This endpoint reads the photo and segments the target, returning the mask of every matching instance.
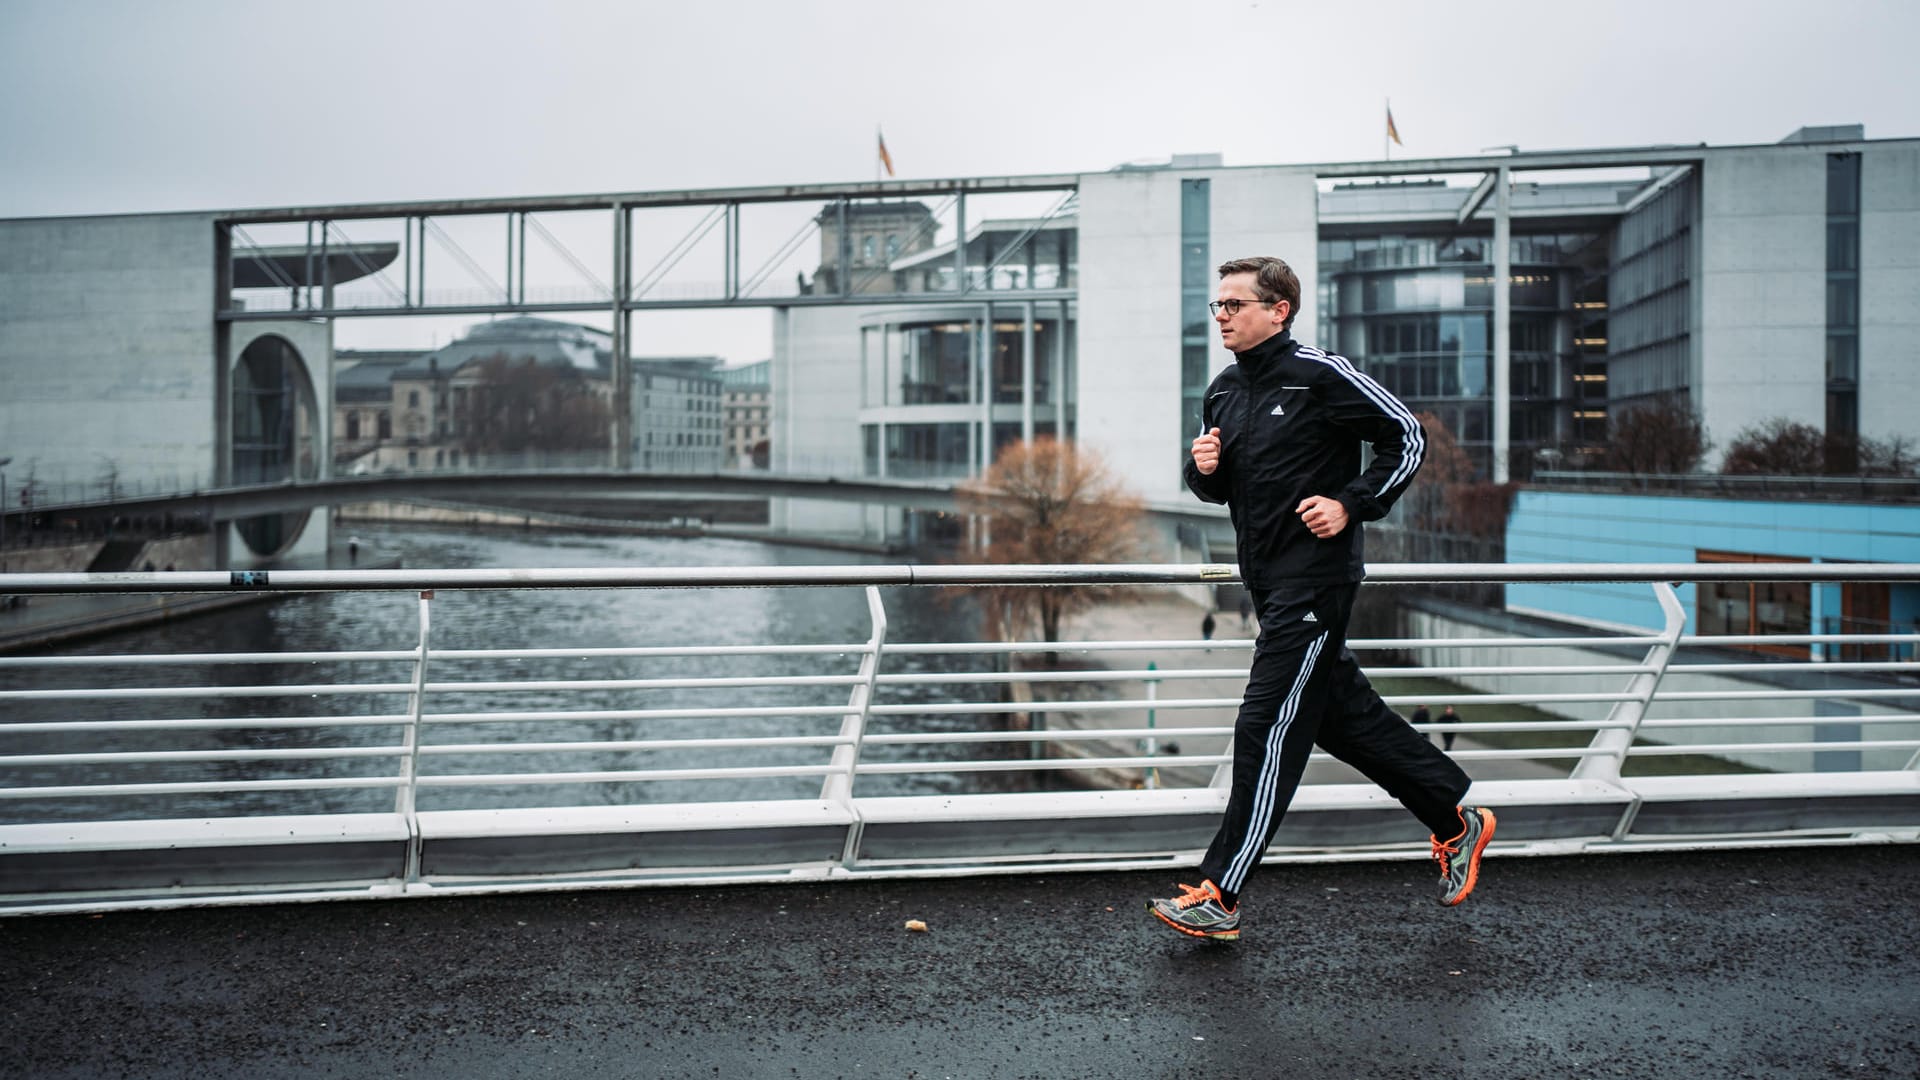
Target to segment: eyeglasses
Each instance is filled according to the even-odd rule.
[[[1273,302],[1236,298],[1213,301],[1208,304],[1209,311],[1215,316],[1219,315],[1223,308],[1229,317],[1237,316],[1242,306],[1250,304],[1268,306],[1278,301]]]

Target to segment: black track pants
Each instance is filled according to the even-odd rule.
[[[1279,589],[1252,594],[1262,627],[1235,730],[1232,784],[1225,817],[1201,865],[1201,873],[1225,891],[1238,894],[1260,860],[1296,790],[1315,742],[1394,795],[1436,835],[1448,839],[1460,830],[1455,809],[1471,782],[1460,768],[1384,704],[1344,644],[1358,583],[1315,588]]]

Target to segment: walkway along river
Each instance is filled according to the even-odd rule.
[[[435,649],[862,643],[872,632],[861,589],[586,590],[443,592],[432,602]],[[514,721],[433,725],[431,741],[442,743],[835,734],[838,717],[781,717],[779,706],[845,704],[848,687],[464,692],[429,695],[427,714],[534,709],[600,710],[768,704],[765,716],[717,719]],[[409,568],[856,564],[881,557],[747,541],[532,532],[430,530],[374,524],[355,526],[363,550],[395,555]],[[101,638],[59,650],[68,654],[201,653],[412,649],[418,634],[418,601],[411,592],[312,594]],[[501,681],[854,673],[859,659],[851,654],[436,662],[429,679]],[[0,821],[377,810],[391,808],[390,789],[126,797],[110,808],[94,798],[11,800],[0,804]],[[623,782],[485,789],[422,789],[420,809],[805,797],[819,792],[818,776],[748,780]],[[303,694],[284,698],[195,698],[122,702],[56,701],[9,706],[5,721],[405,714],[406,694],[347,697]],[[278,664],[0,671],[0,687],[297,686],[328,678],[316,664]],[[391,724],[356,727],[270,727],[114,734],[114,749],[234,749],[396,745],[403,732]],[[116,783],[327,775],[392,775],[392,757],[351,762],[243,761],[115,766]],[[970,603],[929,588],[884,590],[890,642],[974,640],[978,624]],[[652,769],[712,766],[718,750],[613,751],[588,764],[578,752],[515,761],[515,770]],[[862,777],[862,793],[922,795],[1010,782],[993,774],[918,773]],[[72,753],[99,749],[100,734],[19,734],[5,739],[8,754]],[[882,700],[895,704],[980,698],[979,686],[884,687]],[[874,718],[871,729],[960,730],[978,726],[980,717],[931,715]],[[14,783],[36,785],[99,782],[89,765],[22,767]],[[826,760],[820,747],[726,751],[728,765]],[[412,665],[391,663],[328,667],[334,680],[406,682]],[[956,670],[978,657],[889,656],[885,671]],[[1021,756],[1025,747],[988,744],[931,747],[944,758]],[[498,759],[435,757],[435,772],[494,772]],[[911,757],[916,747],[891,747],[888,758]]]

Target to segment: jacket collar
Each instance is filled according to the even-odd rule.
[[[1237,362],[1251,373],[1262,372],[1293,351],[1295,344],[1289,330],[1281,330],[1250,349],[1235,354]]]

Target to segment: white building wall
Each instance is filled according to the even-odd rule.
[[[1080,196],[1078,436],[1149,501],[1181,501],[1191,498],[1180,476],[1181,449],[1195,433],[1181,409],[1180,181],[1202,175],[1210,181],[1209,281],[1213,267],[1231,258],[1269,254],[1285,259],[1302,279],[1304,308],[1295,323],[1295,337],[1314,343],[1317,323],[1311,304],[1317,277],[1317,194],[1312,173],[1281,169],[1127,172],[1083,175]],[[1220,348],[1209,360],[1209,375],[1233,361],[1230,353]]]
[[[1901,434],[1911,440],[1920,437],[1920,423],[1915,420],[1913,403],[1920,398],[1920,147],[1867,148],[1863,156],[1861,185],[1860,354],[1860,429],[1863,435],[1882,440]]]
[[[1826,157],[1832,145],[1712,152],[1702,176],[1700,262],[1693,279],[1698,292],[1700,373],[1694,397],[1714,444],[1707,467],[1714,468],[1730,443],[1744,430],[1777,416],[1825,428],[1825,293]]]
[[[16,458],[7,469],[10,489],[32,472],[56,499],[64,482],[77,499],[111,467],[125,490],[210,486],[216,473],[216,351],[213,319],[214,227],[208,214],[0,220],[0,436],[0,454]]]
[[[1077,436],[1079,444],[1095,451],[1138,494],[1150,501],[1165,501],[1183,495],[1178,450],[1186,425],[1180,414],[1180,179],[1189,173],[1139,171],[1083,175],[1081,179],[1079,210]]]
[[[1319,316],[1314,303],[1317,293],[1318,202],[1316,181],[1311,173],[1284,169],[1247,169],[1216,172],[1212,177],[1211,262],[1215,266],[1234,258],[1272,255],[1287,262],[1301,281],[1301,307],[1291,330],[1296,340],[1337,352],[1334,341],[1319,338]],[[1231,354],[1221,348],[1212,367],[1215,372],[1231,361]]]
[[[776,312],[770,385],[774,416],[771,471],[792,474],[862,476],[864,454],[859,419],[861,401],[860,326],[865,312],[857,308],[808,308],[784,309]],[[773,527],[801,533],[859,537],[868,527],[860,506],[811,500],[774,499],[769,507]]]

